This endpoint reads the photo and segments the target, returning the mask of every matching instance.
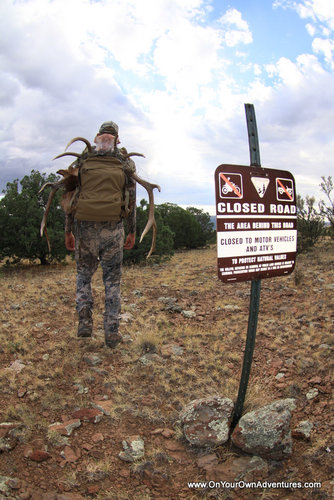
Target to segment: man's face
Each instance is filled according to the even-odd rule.
[[[99,151],[107,152],[111,152],[114,150],[116,137],[114,135],[108,134],[97,134],[94,140],[94,142],[96,145],[96,150]],[[119,143],[119,141],[116,142]]]

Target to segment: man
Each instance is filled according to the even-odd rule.
[[[104,320],[105,342],[112,349],[123,339],[119,333],[119,317],[121,308],[120,295],[120,287],[123,253],[123,248],[128,249],[133,248],[135,242],[136,222],[136,182],[126,174],[126,170],[135,171],[135,164],[131,159],[123,157],[127,150],[117,148],[118,138],[118,127],[112,120],[102,124],[97,135],[94,140],[96,146],[86,160],[84,153],[80,162],[79,184],[80,188],[76,209],[74,215],[66,215],[65,228],[65,244],[67,249],[71,251],[75,250],[75,258],[77,266],[77,280],[76,309],[79,317],[78,332],[78,337],[91,337],[93,325],[92,317],[93,301],[91,286],[91,280],[100,262],[103,272],[103,280],[105,287],[105,305]],[[124,236],[123,217],[127,215],[129,233],[124,244]],[[74,236],[71,229],[74,228]]]

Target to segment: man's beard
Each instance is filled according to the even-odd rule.
[[[112,152],[114,151],[115,141],[115,137],[109,134],[100,134],[102,135],[97,135],[94,140],[94,141],[96,145],[96,151],[101,152]]]

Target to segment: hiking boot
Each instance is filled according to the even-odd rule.
[[[93,324],[92,317],[92,310],[87,307],[82,308],[78,313],[79,317],[78,331],[77,335],[78,337],[83,338],[91,337],[92,335]]]
[[[113,349],[114,348],[120,343],[121,343],[123,339],[121,335],[118,333],[111,333],[107,335],[105,335],[105,342],[106,346]]]
[[[122,340],[122,336],[120,335],[118,331],[119,327],[119,320],[104,314],[104,323],[105,341],[106,345],[111,348],[115,348]]]

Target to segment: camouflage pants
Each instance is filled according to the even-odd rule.
[[[93,299],[91,287],[91,280],[100,262],[103,273],[103,280],[105,288],[105,301],[104,328],[106,333],[117,333],[119,325],[119,317],[121,309],[120,292],[120,286],[122,267],[124,236],[123,222],[103,222],[75,221],[75,256],[77,267],[77,283],[76,306],[77,311],[80,312],[84,307],[93,308]]]

